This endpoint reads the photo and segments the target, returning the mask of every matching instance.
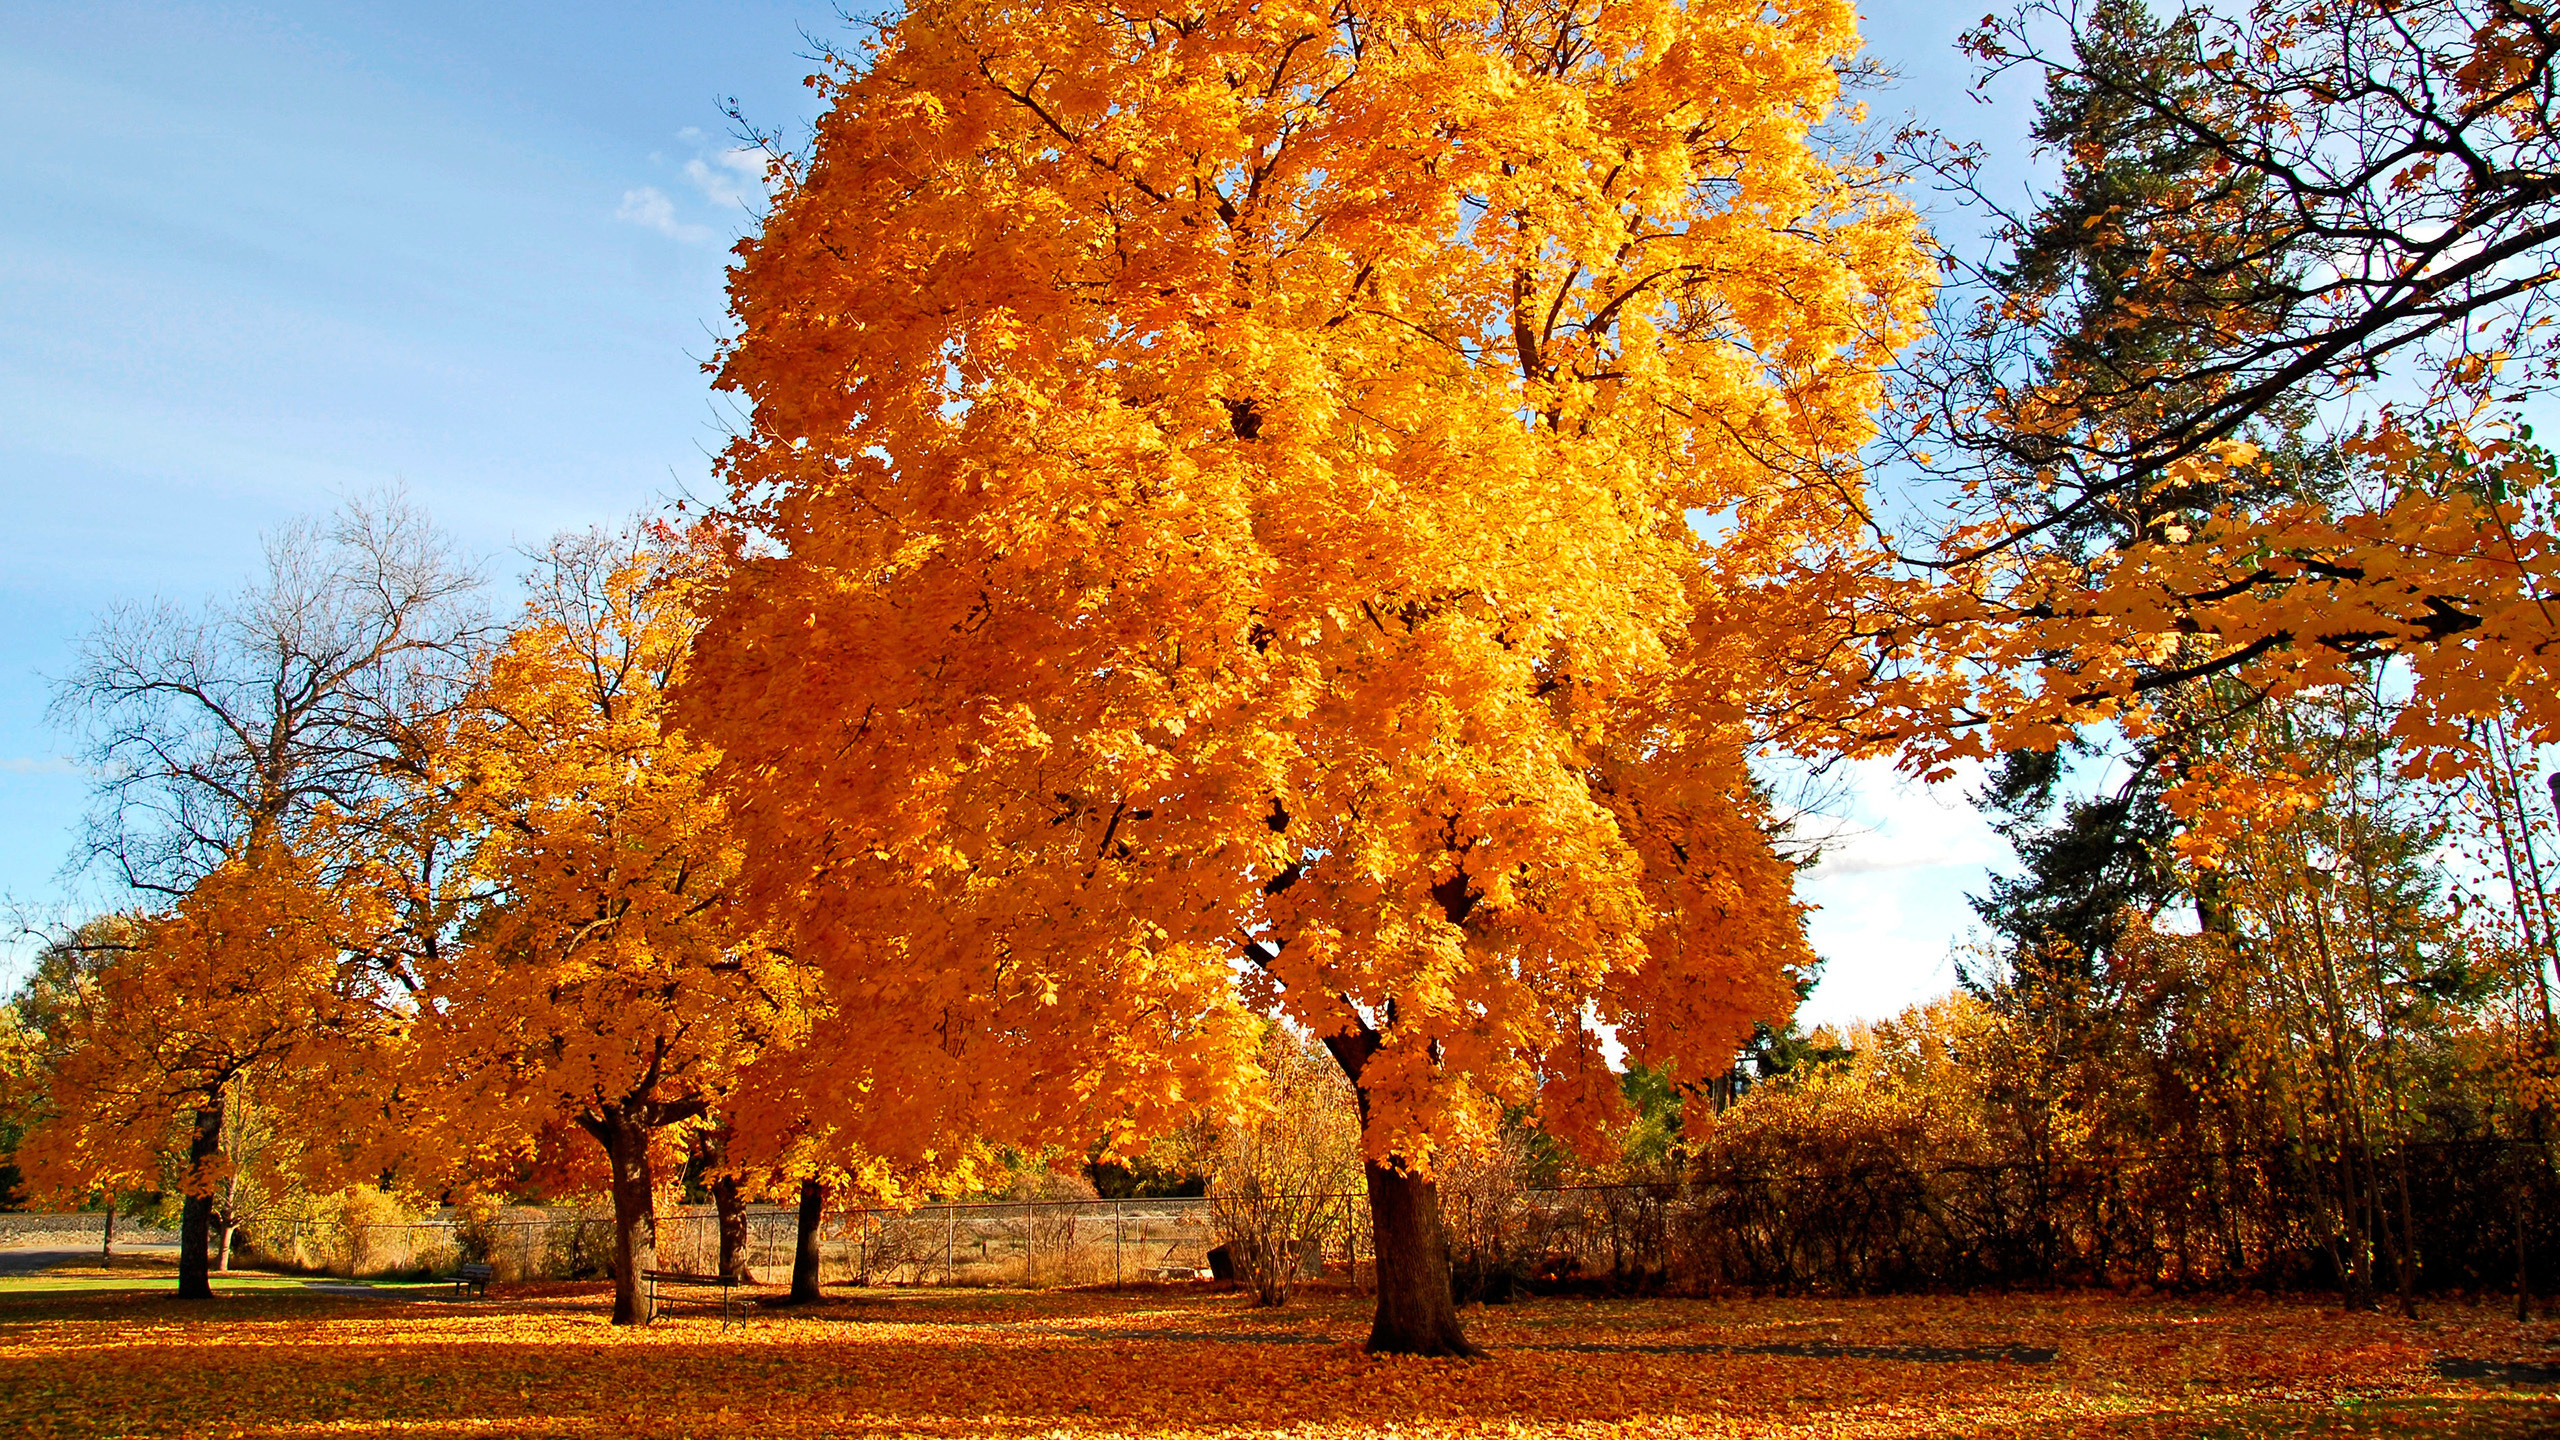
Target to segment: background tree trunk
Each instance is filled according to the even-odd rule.
[[[821,1298],[819,1279],[819,1235],[826,1192],[824,1186],[814,1178],[802,1181],[799,1189],[796,1242],[789,1299],[794,1304],[818,1302]]]
[[[234,1240],[238,1224],[238,1202],[241,1177],[236,1158],[232,1172],[226,1179],[221,1203],[216,1212],[216,1224],[219,1231],[219,1246],[216,1268],[218,1273],[230,1273]]]
[[[718,1219],[719,1241],[718,1273],[740,1283],[750,1283],[752,1278],[748,1261],[748,1220],[738,1178],[724,1175],[709,1184]]]
[[[648,1325],[655,1316],[642,1272],[656,1267],[653,1178],[649,1157],[650,1130],[628,1113],[616,1108],[588,1127],[605,1144],[610,1162],[615,1235],[615,1300],[612,1320],[616,1325]]]
[[[1441,1225],[1436,1182],[1369,1161],[1365,1165],[1367,1193],[1373,1224],[1378,1302],[1367,1347],[1369,1353],[1472,1357],[1484,1353],[1465,1338],[1456,1316],[1446,1239]]]
[[[200,1193],[203,1169],[219,1155],[223,1116],[222,1099],[218,1092],[196,1110],[188,1154],[190,1169],[182,1210],[181,1239],[178,1296],[185,1299],[211,1299],[210,1278],[214,1200],[210,1193]]]

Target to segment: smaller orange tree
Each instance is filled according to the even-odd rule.
[[[443,758],[442,773],[476,843],[473,872],[488,888],[452,943],[422,959],[417,1055],[427,1128],[476,1150],[530,1151],[547,1125],[566,1119],[595,1139],[608,1161],[616,1236],[615,1323],[646,1324],[652,1315],[639,1275],[654,1263],[655,1148],[718,1105],[753,1058],[804,1033],[808,998],[795,965],[737,920],[726,891],[740,858],[720,801],[702,782],[716,753],[665,728],[664,691],[680,672],[695,623],[685,600],[706,550],[690,538],[652,527],[558,540],[541,559],[523,622],[491,660]]]
[[[67,995],[68,1003],[44,1036],[46,1090],[17,1159],[38,1195],[161,1187],[172,1174],[183,1197],[179,1296],[209,1299],[214,1207],[231,1162],[224,1152],[226,1108],[252,1071],[306,1077],[327,1072],[333,1050],[379,1039],[379,1011],[361,1002],[347,981],[361,973],[362,939],[378,926],[365,886],[325,884],[311,858],[293,847],[260,838],[217,866],[169,909],[137,920],[127,947],[113,953]],[[292,1116],[295,1123],[330,1130],[323,1098]],[[299,1087],[316,1098],[345,1093],[341,1086],[316,1084]],[[329,830],[325,815],[310,829]]]

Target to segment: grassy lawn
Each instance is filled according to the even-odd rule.
[[[80,1436],[400,1434],[406,1436],[1603,1436],[2560,1436],[2560,1402],[2542,1376],[2560,1360],[2560,1325],[2520,1326],[2493,1310],[2437,1305],[2418,1324],[2293,1302],[2192,1303],[2079,1294],[1862,1300],[1544,1300],[1468,1312],[1471,1332],[1496,1353],[1476,1363],[1372,1360],[1361,1352],[1366,1302],[1338,1293],[1259,1313],[1230,1293],[863,1291],[806,1312],[765,1310],[739,1329],[692,1305],[649,1330],[615,1330],[599,1285],[501,1286],[487,1302],[387,1293],[346,1299],[292,1285],[240,1285],[194,1307],[151,1292],[0,1284],[0,1389],[13,1435]],[[2489,1378],[2446,1378],[2466,1361]]]

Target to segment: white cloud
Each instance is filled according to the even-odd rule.
[[[1900,877],[1872,878],[1854,904],[1826,896],[1808,924],[1809,938],[1825,962],[1821,978],[1796,1017],[1805,1028],[1884,1018],[1953,990],[1957,981],[1955,957],[1967,944],[1970,914],[1959,889],[1946,889]]]
[[[739,146],[713,149],[701,129],[689,127],[677,132],[677,139],[695,152],[679,169],[693,191],[728,217],[741,211],[760,212],[777,174],[772,158],[762,148]],[[625,191],[615,218],[689,245],[708,243],[735,221],[722,218],[708,225],[682,219],[678,199],[656,185],[644,185]],[[649,157],[654,165],[664,165],[664,157],[654,153]]]
[[[762,149],[751,147],[731,147],[704,157],[698,156],[685,164],[683,173],[712,203],[729,206],[753,201],[759,203],[769,197],[772,174],[772,158]],[[689,132],[687,138],[699,139],[699,131]]]
[[[1800,1017],[1807,1026],[1887,1016],[1951,989],[1957,979],[1951,957],[1979,928],[1966,895],[1985,891],[1991,872],[2010,863],[2009,849],[1965,796],[1981,784],[1978,766],[1934,787],[1899,776],[1885,762],[1867,762],[1849,769],[1847,816],[1833,825],[1823,862],[1800,877],[1799,894],[1818,908],[1808,923],[1809,940],[1825,961],[1824,976]]]
[[[0,773],[23,775],[64,775],[77,773],[79,769],[72,761],[61,757],[0,757]]]
[[[708,240],[712,233],[707,227],[683,223],[677,219],[673,200],[654,186],[643,186],[625,191],[615,218],[659,233],[683,243],[694,244]]]
[[[1849,783],[1851,814],[1831,827],[1821,863],[1811,874],[1825,880],[1882,872],[1946,867],[1970,871],[2005,862],[2009,849],[1967,797],[1982,782],[1979,764],[1962,766],[1954,777],[1930,786],[1895,773],[1888,761],[1866,761],[1852,767]]]

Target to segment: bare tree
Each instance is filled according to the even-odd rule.
[[[1317,1041],[1276,1026],[1266,1033],[1262,1050],[1268,1108],[1261,1116],[1217,1130],[1202,1157],[1210,1173],[1209,1199],[1213,1223],[1260,1306],[1285,1305],[1293,1282],[1306,1267],[1307,1248],[1347,1221],[1361,1170],[1359,1098]]]
[[[326,809],[369,822],[366,860],[418,881],[388,935],[332,938],[343,955],[326,981],[299,969],[289,989],[323,983],[360,1005],[406,983],[406,955],[434,943],[450,912],[440,901],[451,844],[414,812],[435,809],[428,762],[441,721],[459,703],[488,623],[478,605],[479,579],[416,507],[394,492],[352,500],[326,520],[299,520],[266,537],[264,574],[235,596],[191,610],[164,600],[112,608],[81,645],[78,664],[56,687],[52,717],[78,732],[99,780],[84,855],[149,900],[177,901],[231,860],[300,851],[313,817]],[[255,953],[173,973],[145,988],[178,987],[195,1006],[244,1008],[241,1045],[178,1048],[184,1082],[160,1095],[191,1133],[180,1295],[205,1298],[215,1196],[194,1191],[223,1147],[227,1103],[253,1067],[280,1062],[347,1007],[283,992],[263,969],[272,938]],[[355,855],[338,848],[298,859],[325,887]]]
[[[82,643],[76,667],[56,685],[51,718],[81,736],[83,756],[101,779],[83,849],[130,887],[151,894],[176,895],[252,836],[289,837],[320,804],[354,813],[391,790],[391,777],[420,757],[427,726],[459,699],[472,653],[487,632],[478,576],[418,509],[396,492],[350,500],[331,518],[297,520],[266,537],[264,574],[234,597],[191,609],[163,599],[111,608]]]
[[[1978,305],[1972,316],[1949,315],[1908,390],[1925,467],[1998,493],[2038,486],[2042,498],[2010,541],[2139,525],[2163,507],[2153,490],[2176,463],[2217,445],[2387,393],[2377,381],[2396,374],[2416,402],[2511,403],[2560,383],[2560,356],[2543,339],[2560,251],[2560,21],[2524,0],[2261,0],[2243,6],[2172,0],[2157,19],[2141,0],[2028,0],[1966,37],[1986,76],[2040,75],[2049,92],[2035,137],[2063,170],[2029,215],[2012,212],[1976,183],[1970,153],[1936,158],[1938,173],[1994,219],[2000,254],[1977,268],[1958,264],[1949,298]]]

